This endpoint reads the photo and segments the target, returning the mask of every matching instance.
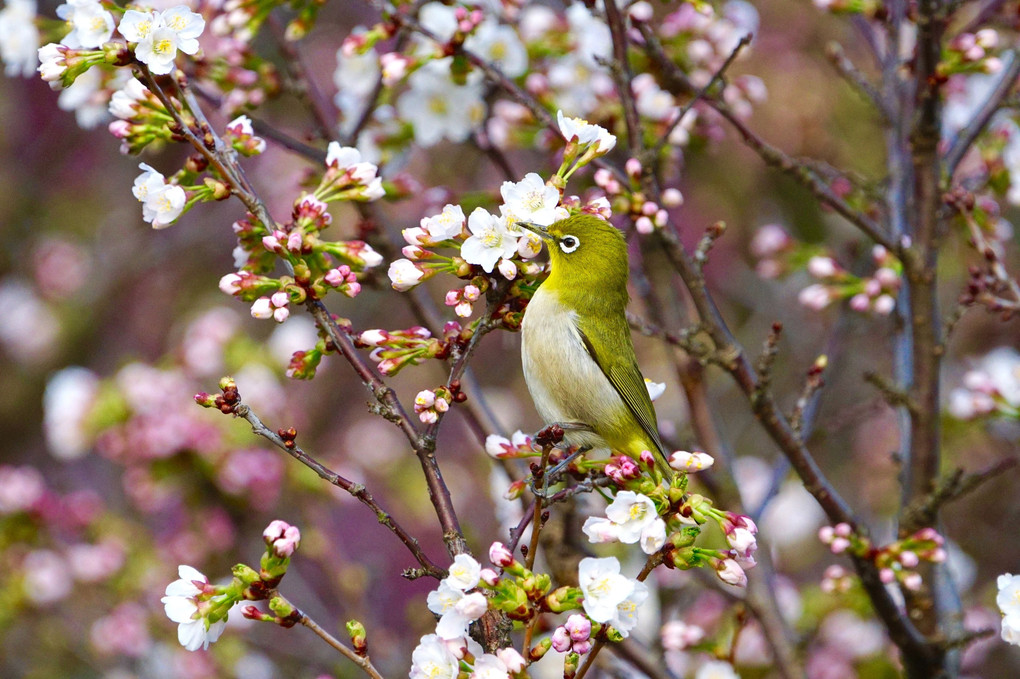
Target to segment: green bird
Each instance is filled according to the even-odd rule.
[[[566,441],[572,445],[606,448],[637,458],[645,449],[656,455],[656,464],[668,480],[674,475],[658,433],[656,415],[638,364],[625,314],[627,303],[628,260],[624,235],[607,222],[591,215],[579,214],[543,227],[532,224],[521,224],[541,237],[549,250],[551,270],[527,306],[522,323],[522,359],[524,376],[537,410],[546,423],[564,425]]]

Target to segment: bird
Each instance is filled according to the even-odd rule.
[[[549,253],[550,272],[529,301],[522,320],[522,367],[527,385],[537,411],[546,423],[561,425],[567,444],[613,450],[637,459],[643,451],[653,452],[657,467],[667,480],[674,476],[658,432],[656,414],[638,364],[625,312],[628,301],[628,258],[624,234],[609,223],[593,215],[581,213],[544,226],[531,223],[518,223],[544,240]]]

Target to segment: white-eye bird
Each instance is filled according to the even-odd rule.
[[[607,222],[591,215],[579,214],[543,227],[530,224],[521,224],[544,239],[549,252],[551,271],[526,308],[522,324],[522,358],[524,375],[537,410],[546,423],[565,425],[565,440],[572,445],[608,448],[636,458],[645,450],[653,452],[657,466],[669,480],[673,474],[658,433],[656,415],[637,361],[625,312],[627,302],[628,259],[624,235]]]

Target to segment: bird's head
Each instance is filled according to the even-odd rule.
[[[540,236],[548,247],[551,264],[550,276],[543,285],[562,290],[619,291],[626,295],[626,284],[628,273],[628,264],[626,244],[623,234],[609,223],[593,215],[576,214],[545,227],[526,223],[519,224]]]

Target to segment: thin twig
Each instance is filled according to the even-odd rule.
[[[1015,50],[1004,53],[1005,65],[995,86],[966,127],[957,134],[945,155],[945,173],[947,178],[951,179],[966,153],[987,126],[993,116],[1000,108],[1005,100],[1013,90],[1020,75],[1020,58]]]
[[[841,45],[832,41],[827,47],[826,54],[833,65],[844,79],[877,110],[882,119],[883,123],[888,124],[892,117],[883,100],[881,93],[867,79],[846,55]]]
[[[383,679],[383,677],[374,666],[367,655],[363,656],[358,655],[355,651],[347,646],[331,635],[306,614],[298,608],[299,622],[303,625],[308,628],[333,648],[360,667],[364,672],[374,679]]]
[[[661,136],[654,149],[657,156],[669,141],[674,130],[699,101],[703,99],[718,83],[722,82],[725,73],[736,59],[740,53],[751,42],[753,35],[747,34],[741,38],[722,64],[703,87],[697,90],[688,102],[678,110],[678,114]]]
[[[890,239],[883,226],[850,205],[840,197],[807,165],[791,157],[781,150],[760,138],[737,116],[721,98],[706,94],[702,99],[727,120],[741,135],[748,147],[755,152],[769,165],[777,168],[795,179],[826,205],[860,230],[875,242],[882,245],[892,252],[899,252],[899,246]],[[647,25],[637,25],[645,39],[646,52],[663,74],[663,88],[675,95],[685,94],[690,91],[690,82],[666,53],[655,35]]]
[[[312,470],[321,478],[331,484],[347,492],[372,511],[377,517],[380,523],[388,528],[409,550],[422,567],[424,573],[437,579],[445,577],[445,571],[434,563],[422,550],[418,540],[412,536],[386,511],[375,501],[371,493],[361,484],[348,480],[324,465],[291,441],[286,441],[263,423],[256,413],[247,404],[239,404],[234,410],[235,415],[244,419],[251,425],[254,433],[264,438]]]

